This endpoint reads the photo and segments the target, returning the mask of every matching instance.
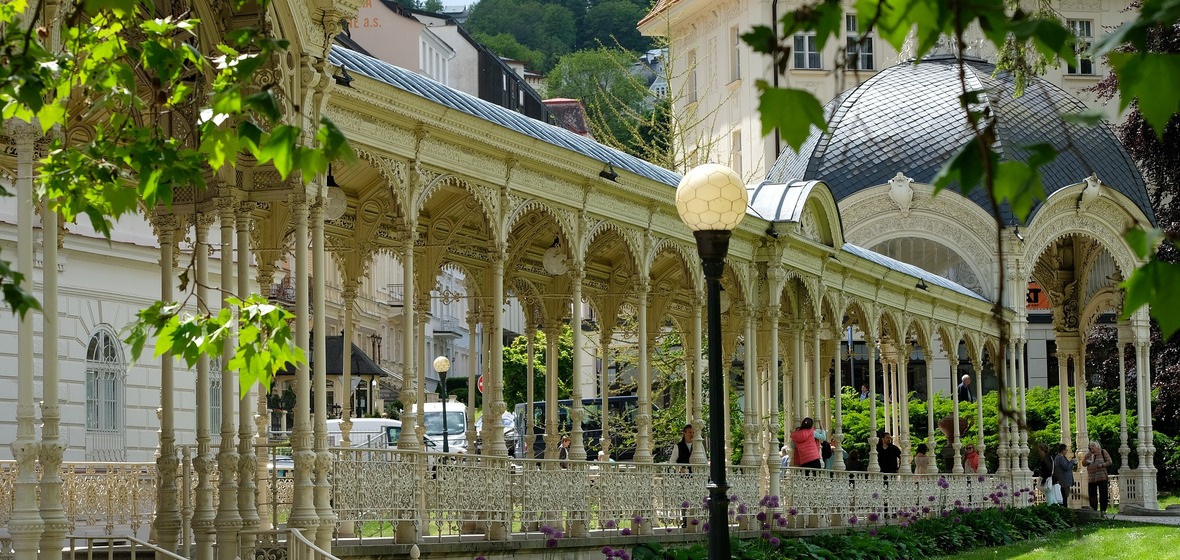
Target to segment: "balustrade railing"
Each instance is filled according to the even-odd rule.
[[[400,542],[524,538],[543,539],[600,534],[642,534],[703,531],[707,520],[707,466],[517,459],[472,455],[399,451],[395,449],[339,449],[332,449],[332,505],[339,519],[338,539],[396,538]],[[971,474],[894,475],[795,468],[770,470],[780,481],[780,496],[766,498],[767,481],[761,467],[729,467],[731,522],[739,530],[760,530],[764,527],[821,527],[851,523],[901,523],[913,518],[966,508],[1026,505],[1042,499],[1033,478]],[[82,538],[121,534],[148,541],[156,508],[158,483],[154,463],[67,463],[63,465],[63,499],[72,534]],[[257,501],[264,528],[279,530],[267,540],[260,535],[258,547],[290,537],[283,531],[294,502],[294,464],[287,446],[264,443],[256,447],[259,460]],[[177,474],[177,503],[182,515],[181,553],[194,541],[191,529],[196,483],[191,448],[181,447],[182,467]],[[3,528],[11,518],[15,464],[0,461],[0,549],[7,543]],[[1135,491],[1134,479],[1111,476],[1111,502],[1115,504]],[[1074,486],[1072,503],[1081,503],[1081,488]],[[217,470],[210,481],[216,508]]]
[[[121,560],[155,560],[159,559],[176,560],[187,560],[186,558],[140,539],[132,536],[102,535],[68,535],[66,538],[67,546],[62,555],[63,560],[83,560],[108,559],[117,557]]]

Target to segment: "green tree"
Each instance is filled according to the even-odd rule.
[[[37,125],[52,143],[36,177],[36,195],[66,223],[85,216],[97,232],[108,237],[115,219],[143,208],[169,207],[176,189],[205,189],[205,177],[212,177],[244,155],[274,167],[283,179],[296,172],[306,181],[324,172],[330,160],[352,156],[341,133],[327,119],[315,124],[319,129],[305,132],[292,123],[304,123],[304,115],[284,113],[272,90],[255,88],[254,76],[287,48],[287,42],[270,38],[256,28],[243,27],[227,35],[222,46],[178,39],[196,36],[197,21],[155,16],[141,3],[124,0],[84,1],[62,16],[61,45],[52,42],[54,35],[24,21],[29,3],[22,0],[0,4],[0,39],[6,62],[0,68],[0,101],[5,117]],[[226,302],[237,310],[181,316],[185,302],[158,302],[140,313],[126,335],[134,359],[139,357],[151,336],[156,338],[155,354],[171,352],[192,366],[200,355],[219,355],[230,334],[236,330],[239,343],[226,369],[238,372],[243,388],[257,381],[268,386],[275,372],[304,359],[301,351],[293,346],[289,313],[258,296],[226,297]],[[38,305],[21,285],[21,272],[0,264],[0,283],[6,303],[21,316]],[[188,134],[170,126],[175,114],[202,115]],[[83,121],[94,130],[86,139],[53,133]],[[39,2],[28,15],[50,21],[46,6]]]
[[[615,48],[598,48],[565,55],[549,75],[547,84],[549,96],[578,99],[584,103],[592,131],[598,140],[642,157],[639,126],[648,122],[649,91],[641,77],[629,71],[635,58],[628,51]]]
[[[498,56],[521,61],[531,68],[540,68],[545,62],[546,56],[543,52],[531,49],[521,44],[511,34],[505,33],[494,35],[488,35],[481,33],[477,33],[472,35],[476,41],[485,46]]]
[[[542,61],[534,69],[546,73],[562,55],[572,50],[576,39],[576,26],[573,14],[562,5],[534,0],[483,0],[474,5],[466,23],[467,28],[474,35],[495,36],[501,34],[509,34],[520,44],[532,50],[543,54]]]
[[[545,332],[537,331],[534,340],[534,377],[535,397],[531,398],[527,395],[528,363],[527,336],[518,336],[510,345],[505,347],[503,355],[504,399],[509,411],[513,410],[515,404],[544,400],[544,393],[546,385],[547,342]],[[573,364],[572,343],[572,332],[568,326],[563,326],[561,335],[558,342],[558,399],[566,399],[570,397]]]
[[[579,39],[578,44],[582,49],[608,45],[617,45],[622,48],[631,51],[641,52],[651,48],[652,40],[640,34],[635,24],[646,15],[646,8],[626,0],[607,0],[594,5],[585,13],[583,25],[578,26]]]
[[[425,0],[422,5],[421,9],[428,12],[436,13],[440,13],[444,9],[444,5],[442,0]]]

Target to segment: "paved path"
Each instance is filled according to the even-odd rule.
[[[1146,523],[1166,525],[1176,526],[1180,526],[1180,516],[1175,515],[1165,516],[1134,516],[1118,514],[1112,517],[1114,520]]]

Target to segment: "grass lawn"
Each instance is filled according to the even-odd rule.
[[[1126,522],[1107,522],[1088,525],[1075,529],[1057,532],[1042,538],[1003,547],[974,550],[942,558],[964,560],[999,560],[1003,559],[1036,560],[1058,560],[1064,558],[1092,558],[1115,559],[1123,558],[1160,560],[1169,559],[1180,559],[1180,531],[1177,527]]]

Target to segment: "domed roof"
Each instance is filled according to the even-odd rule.
[[[831,130],[825,134],[815,129],[798,153],[786,149],[769,172],[766,179],[780,184],[796,180],[823,180],[838,201],[859,191],[886,184],[898,171],[920,183],[931,184],[941,167],[972,136],[958,100],[961,90],[956,62],[952,57],[931,57],[918,64],[909,61],[883,70],[861,85],[838,96],[825,107]],[[1105,123],[1095,127],[1063,123],[1057,114],[1082,111],[1087,106],[1066,92],[1042,79],[1031,79],[1021,97],[1014,97],[1015,80],[1009,72],[996,73],[994,64],[969,59],[965,70],[968,90],[985,90],[982,100],[987,101],[996,117],[998,139],[1004,159],[1026,161],[1030,153],[1022,147],[1047,141],[1060,152],[1055,160],[1041,168],[1046,196],[1095,173],[1103,184],[1127,196],[1154,222],[1146,187],[1133,161]],[[976,187],[968,197],[990,213],[990,205],[983,190]],[[1013,219],[1006,203],[1002,209],[1006,223]],[[1041,206],[1042,200],[1034,206],[1033,213]]]

